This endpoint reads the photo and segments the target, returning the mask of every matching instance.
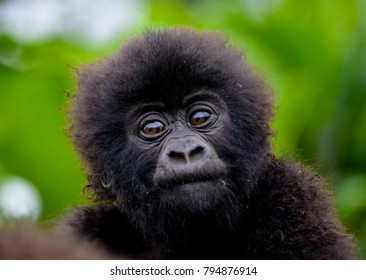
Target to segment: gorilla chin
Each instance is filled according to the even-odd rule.
[[[170,187],[161,188],[161,204],[175,208],[177,207],[185,209],[192,213],[206,211],[215,209],[225,201],[232,202],[234,198],[233,192],[228,187],[224,179],[212,179],[208,180],[184,183]]]

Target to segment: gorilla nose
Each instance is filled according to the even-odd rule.
[[[226,174],[226,168],[222,161],[220,160],[210,144],[196,137],[187,137],[180,139],[170,139],[163,149],[163,150],[158,160],[158,162],[154,176],[154,182],[158,185],[171,186],[191,182],[214,179]]]
[[[168,159],[171,163],[176,164],[189,164],[187,163],[193,164],[196,162],[198,162],[204,158],[205,152],[205,148],[201,145],[195,143],[191,144],[184,145],[180,147],[172,147],[172,149],[168,151],[167,156]]]

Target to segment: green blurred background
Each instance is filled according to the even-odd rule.
[[[247,58],[270,84],[274,92],[276,117],[272,124],[277,134],[273,140],[276,155],[288,155],[313,167],[321,174],[327,177],[336,194],[337,213],[345,226],[356,235],[359,241],[361,258],[366,259],[366,18],[366,1],[348,0],[233,0],[229,1],[187,0],[108,0],[104,1],[70,0],[20,0],[0,1],[0,224],[9,218],[27,217],[43,222],[63,214],[66,208],[74,204],[87,203],[81,191],[86,181],[81,165],[66,135],[65,111],[68,96],[75,88],[74,78],[75,70],[81,64],[112,52],[127,37],[140,32],[145,28],[178,25],[187,25],[202,29],[211,29],[223,31],[232,42],[244,50]]]

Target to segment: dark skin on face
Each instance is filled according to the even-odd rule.
[[[156,167],[152,179],[153,185],[161,190],[162,200],[168,202],[170,196],[177,200],[176,191],[185,195],[179,196],[183,203],[185,199],[208,200],[211,196],[215,196],[226,187],[227,168],[215,151],[211,142],[220,136],[228,119],[225,105],[219,96],[209,91],[200,91],[184,97],[181,108],[172,111],[167,109],[164,103],[141,103],[128,114],[128,123],[132,124],[130,139],[136,142],[140,150],[153,150],[156,155]]]

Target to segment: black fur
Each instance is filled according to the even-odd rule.
[[[157,31],[149,31],[126,42],[117,53],[94,64],[87,65],[79,76],[79,89],[73,98],[73,106],[70,112],[71,136],[87,170],[89,182],[88,189],[92,191],[98,204],[74,209],[73,214],[64,222],[76,236],[84,237],[104,245],[110,252],[133,258],[204,259],[346,259],[354,257],[352,236],[346,234],[335,218],[331,198],[323,181],[309,170],[272,155],[269,139],[272,133],[269,124],[272,114],[271,96],[266,87],[243,60],[241,52],[228,44],[224,38],[213,32],[199,32],[186,29],[168,29]],[[222,113],[227,115],[224,127],[218,135],[207,135],[208,141],[225,165],[228,172],[224,192],[205,199],[191,199],[186,205],[181,202],[179,190],[167,203],[162,197],[163,191],[152,183],[152,178],[157,165],[158,148],[144,149],[133,138],[129,114],[140,102],[162,102],[169,112],[175,112],[181,107],[185,95],[203,90],[215,94],[224,104],[225,109]]]

